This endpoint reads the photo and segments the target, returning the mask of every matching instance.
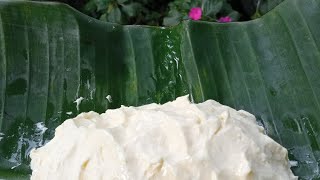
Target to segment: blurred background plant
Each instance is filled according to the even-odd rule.
[[[122,24],[137,24],[150,25],[157,26],[162,25],[162,20],[166,14],[168,4],[171,0],[89,0],[87,4],[84,7],[84,12],[89,15],[101,20],[111,22]]]
[[[223,16],[227,16],[231,17],[232,21],[237,21],[240,17],[240,13],[234,10],[231,5],[227,0],[175,0],[171,2],[170,1],[167,15],[164,17],[163,21],[163,25],[166,26],[170,26],[178,24],[180,22],[185,19],[188,19],[188,13],[192,7],[200,7],[202,10],[202,15],[201,20],[208,21],[217,21],[218,18]]]
[[[103,21],[127,25],[140,25],[163,26],[172,26],[177,24],[183,20],[189,19],[188,14],[192,8],[197,7],[201,8],[202,12],[201,21],[208,21],[229,22],[227,21],[221,21],[218,19],[230,18],[231,21],[245,21],[258,18],[272,9],[284,0],[54,0],[56,1],[63,2],[68,4],[83,12],[88,15]],[[38,1],[55,1],[53,0],[35,0]]]
[[[177,24],[183,20],[188,19],[188,14],[191,8],[196,7],[201,7],[202,11],[202,16],[201,20],[210,21],[216,21],[219,16],[230,16],[233,21],[237,21],[240,17],[240,13],[234,10],[231,5],[227,0],[156,0],[158,1],[152,0],[89,0],[84,7],[84,12],[89,15],[104,21],[112,22],[122,24],[137,24],[161,26],[171,26]]]

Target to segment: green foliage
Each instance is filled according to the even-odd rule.
[[[203,11],[203,16],[201,20],[208,21],[216,21],[217,17],[222,16],[230,16],[234,21],[238,20],[239,16],[238,12],[233,10],[230,4],[225,0],[160,0],[156,1],[152,0],[91,0],[84,6],[84,11],[88,14],[94,17],[104,21],[122,24],[135,24],[158,25],[170,26],[175,25],[185,19],[188,19],[188,13],[192,7],[201,7]]]
[[[176,25],[184,19],[188,19],[188,14],[189,10],[193,7],[200,7],[203,11],[201,20],[208,21],[217,21],[217,19],[221,16],[229,16],[231,17],[233,21],[237,21],[239,18],[239,14],[238,12],[233,10],[230,4],[225,0],[201,0],[203,1],[195,0],[186,0],[188,1],[180,0],[175,0],[169,4],[169,9],[170,9],[168,14],[169,15],[164,18],[163,25],[168,26]]]
[[[107,21],[109,21],[107,17],[110,12],[112,17],[110,22],[116,21],[121,24],[136,24],[159,25],[175,25],[184,19],[188,19],[188,13],[191,7],[197,6],[202,8],[205,13],[202,20],[207,21],[215,21],[217,17],[229,15],[233,21],[244,21],[258,18],[265,14],[285,0],[32,0],[35,1],[56,1],[68,4],[77,9],[93,17]],[[119,8],[121,15],[117,11],[119,10],[107,12],[108,8]],[[111,6],[109,7],[109,4],[113,4],[117,7]],[[113,17],[118,14],[119,17],[115,18]]]
[[[155,25],[157,26],[162,25],[162,17],[166,14],[167,6],[169,0],[161,0],[157,1],[149,0],[91,0],[84,6],[83,10],[85,13],[98,19],[110,22],[121,24],[138,24]]]

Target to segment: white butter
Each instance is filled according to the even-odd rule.
[[[82,100],[84,100],[84,98],[82,97],[77,98],[74,102],[75,104],[76,102],[76,107],[79,112],[79,106]]]
[[[244,111],[237,111],[212,100],[197,104],[190,103],[186,95],[164,105],[152,104],[139,107],[123,107],[113,110],[108,110],[100,115],[94,112],[82,113],[75,118],[67,120],[56,129],[55,137],[43,147],[32,151],[31,156],[32,180],[55,180],[59,179],[78,180],[109,180],[113,179],[124,180],[294,180],[299,179],[291,172],[287,154],[287,150],[274,141],[263,133],[263,128],[257,125],[254,116]]]
[[[107,95],[106,98],[110,104],[112,101],[112,99],[111,95]]]
[[[65,113],[68,115],[72,115],[72,112],[70,111]]]

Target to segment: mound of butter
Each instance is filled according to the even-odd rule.
[[[294,180],[299,179],[291,172],[286,149],[264,134],[264,129],[256,123],[255,117],[247,112],[241,110],[237,111],[227,106],[222,105],[215,101],[211,100],[198,104],[194,104],[189,101],[187,95],[162,105],[152,104],[136,107],[122,107],[118,109],[108,110],[102,114],[93,112],[83,113],[72,119],[68,119],[56,129],[55,137],[46,145],[31,152],[31,160],[32,175],[31,180]]]

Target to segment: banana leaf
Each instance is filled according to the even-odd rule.
[[[286,0],[261,18],[252,21],[221,24],[209,22],[185,21],[174,27],[169,28],[140,26],[123,26],[99,21],[86,16],[64,4],[23,1],[1,1],[0,6],[0,179],[28,179],[31,173],[28,154],[32,148],[41,146],[53,137],[55,128],[65,120],[83,112],[93,110],[99,112],[122,105],[140,105],[153,102],[163,103],[189,93],[192,101],[197,102],[213,99],[237,109],[244,109],[254,114],[260,124],[264,126],[268,135],[288,149],[289,160],[298,162],[297,166],[292,167],[293,172],[302,179],[319,179],[320,147],[320,33],[320,0]],[[81,97],[83,98],[80,104],[74,102]],[[112,102],[105,98],[109,95],[112,97]]]
[[[256,3],[260,6],[258,7],[257,7],[260,14],[265,14],[271,10],[279,4],[285,0],[260,0]]]

